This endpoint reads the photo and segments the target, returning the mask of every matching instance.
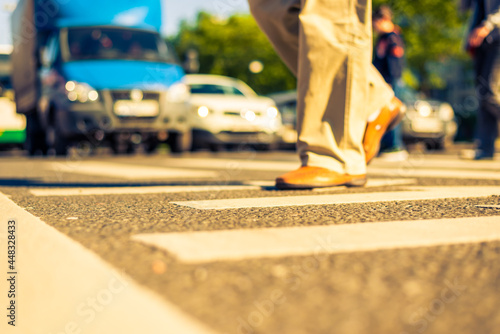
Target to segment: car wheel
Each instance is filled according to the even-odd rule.
[[[201,143],[199,139],[195,139],[195,136],[192,135],[192,141],[190,149],[191,152],[194,152],[204,148],[206,146],[202,143]]]
[[[278,145],[273,143],[269,143],[271,144],[259,144],[255,145],[255,150],[258,151],[267,151],[276,150]]]
[[[210,151],[213,152],[218,152],[223,151],[224,147],[223,144],[213,143],[212,143],[208,145]]]
[[[88,157],[92,156],[96,154],[96,148],[90,141],[84,140],[79,142],[74,145],[73,150],[69,153],[71,154],[75,154],[80,157]]]
[[[441,139],[435,139],[426,141],[425,144],[427,150],[443,150],[445,147],[445,143],[444,139],[440,138]]]
[[[155,139],[150,139],[143,144],[144,152],[147,154],[154,154],[157,150],[159,145],[159,141]]]
[[[130,155],[134,153],[135,153],[135,148],[133,144],[125,140],[113,140],[111,144],[111,149],[115,155],[119,155],[126,154]]]
[[[170,133],[167,140],[167,144],[169,145],[171,153],[181,153],[190,150],[192,146],[192,136],[191,131],[186,131],[188,132],[180,133],[176,132],[172,133]]]

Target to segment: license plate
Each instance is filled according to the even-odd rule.
[[[411,122],[411,127],[414,132],[427,133],[436,133],[443,132],[444,130],[443,124],[440,120],[434,119],[416,119]]]
[[[114,105],[114,113],[119,116],[130,117],[151,117],[158,116],[159,112],[159,105],[157,101],[142,101],[138,102],[130,101],[116,101]]]
[[[260,128],[256,126],[248,125],[247,126],[243,125],[233,125],[230,130],[233,132],[237,133],[238,132],[246,132],[244,133],[253,132],[259,132]]]

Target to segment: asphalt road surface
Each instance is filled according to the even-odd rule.
[[[500,160],[473,162],[461,161],[453,155],[427,155],[414,153],[406,162],[389,162],[376,159],[369,169],[369,182],[365,188],[333,188],[297,191],[278,191],[272,186],[275,177],[299,166],[295,154],[283,152],[256,153],[248,151],[212,154],[205,152],[175,156],[163,154],[113,157],[104,155],[85,158],[29,158],[13,155],[0,157],[1,280],[0,289],[1,333],[44,334],[102,333],[247,334],[387,334],[500,333]]]

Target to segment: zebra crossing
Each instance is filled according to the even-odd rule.
[[[500,194],[500,161],[480,162],[466,162],[445,157],[417,157],[402,163],[389,163],[375,160],[368,170],[369,181],[365,188],[334,187],[307,191],[278,192],[273,185],[273,177],[297,167],[297,162],[290,157],[275,159],[255,156],[228,158],[187,156],[178,158],[146,159],[91,159],[74,162],[45,160],[37,162],[36,170],[41,180],[11,193],[11,189],[0,189],[0,205],[3,217],[15,218],[21,222],[23,280],[18,284],[24,293],[21,300],[22,313],[29,315],[23,325],[23,333],[65,333],[69,330],[84,333],[163,333],[165,328],[174,333],[213,334],[272,333],[251,322],[252,312],[242,311],[234,325],[218,327],[217,321],[206,323],[202,314],[209,318],[210,310],[193,315],[184,300],[198,300],[196,296],[173,297],[172,301],[159,292],[160,281],[137,284],[134,268],[145,268],[142,258],[126,254],[130,248],[153,254],[161,253],[167,259],[152,261],[152,280],[171,270],[186,279],[185,271],[193,270],[195,281],[209,281],[205,268],[237,268],[268,261],[309,257],[319,260],[333,255],[356,254],[360,257],[376,252],[403,250],[424,251],[433,247],[488,244],[500,242],[500,211],[497,198]],[[417,217],[379,221],[352,221],[348,224],[332,220],[327,224],[288,225],[285,210],[296,209],[297,213],[309,216],[308,222],[314,221],[323,211],[314,208],[326,208],[332,212],[356,205],[377,207],[393,202],[398,211],[414,202],[431,203],[445,200],[449,202],[471,200],[479,210],[487,210],[488,214],[424,219]],[[114,260],[103,259],[92,251],[108,243],[115,244],[113,232],[93,238],[91,234],[100,231],[99,218],[107,221],[101,229],[120,224],[129,228],[121,242],[124,246]],[[268,213],[283,212],[282,220],[271,224],[257,225]],[[241,227],[230,221],[245,217],[252,213],[256,226]],[[214,216],[219,222],[217,227],[199,224],[197,218]],[[272,267],[278,278],[293,270],[280,264]],[[123,208],[116,219],[105,214],[116,206]],[[139,207],[151,197],[155,198],[155,209]],[[57,318],[50,315],[58,305],[66,305]],[[21,208],[18,200],[36,211],[32,214]],[[121,257],[132,258],[137,263],[124,265]],[[53,180],[52,175],[63,182],[43,182],[43,177]],[[14,173],[14,162],[2,162]],[[158,221],[146,227],[140,225],[149,220]],[[235,305],[228,304],[226,312],[231,313],[238,300]],[[75,208],[75,212],[57,211],[60,206],[64,210]],[[6,233],[1,230],[0,240],[6,240]],[[117,197],[126,204],[113,203]],[[222,303],[215,308],[225,310]],[[193,217],[183,220],[182,214]],[[126,272],[117,271],[123,265]],[[232,280],[221,273],[222,279]],[[46,290],[36,289],[42,284]],[[101,182],[108,178],[114,182]]]
[[[194,264],[219,261],[238,261],[257,258],[298,256],[330,254],[424,247],[466,243],[476,243],[500,240],[500,217],[483,217],[481,218],[471,218],[373,223],[354,224],[335,226],[289,227],[243,230],[175,233],[160,234],[158,233],[134,235],[133,240],[163,249],[175,255],[179,261]]]

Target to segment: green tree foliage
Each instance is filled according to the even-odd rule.
[[[393,11],[395,23],[401,27],[406,44],[406,57],[409,68],[417,75],[421,88],[444,88],[446,84],[439,72],[434,70],[436,62],[445,66],[450,59],[469,60],[464,51],[464,42],[467,26],[467,15],[462,13],[458,9],[459,5],[457,0],[373,0],[374,8],[383,4],[390,5]]]
[[[171,39],[182,60],[187,49],[195,48],[199,53],[200,73],[220,74],[236,77],[250,84],[259,93],[264,94],[296,88],[296,80],[276,54],[269,42],[250,15],[235,15],[226,20],[221,20],[212,15],[201,12],[194,23],[183,22],[178,35]],[[446,71],[446,65],[452,59],[464,62],[470,61],[462,48],[467,26],[467,15],[459,13],[457,0],[373,0],[374,8],[382,4],[390,5],[394,13],[394,21],[401,27],[406,44],[406,57],[409,70],[405,75],[406,79],[411,78],[408,83],[421,89],[446,88],[446,80],[443,75]],[[254,74],[249,71],[248,64],[254,60],[260,60],[264,65],[264,70],[258,74]]]
[[[182,60],[187,50],[196,49],[199,54],[200,68],[199,72],[204,73],[224,75],[235,77],[244,81],[261,94],[266,94],[286,90],[294,89],[297,81],[275,52],[266,37],[260,30],[251,15],[235,15],[226,20],[221,20],[209,14],[201,12],[194,24],[182,23],[178,35],[171,40]],[[255,74],[250,72],[249,65],[254,60],[262,61],[264,68],[261,73]]]

